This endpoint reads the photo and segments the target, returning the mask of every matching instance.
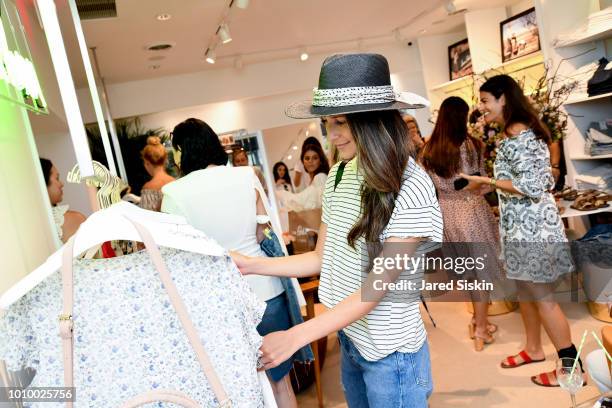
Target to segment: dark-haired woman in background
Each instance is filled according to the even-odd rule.
[[[497,75],[486,81],[480,88],[481,109],[487,122],[496,122],[502,126],[505,138],[499,143],[494,168],[495,178],[465,175],[470,181],[494,187],[498,193],[500,204],[500,232],[507,277],[516,280],[519,290],[521,314],[526,333],[526,347],[516,355],[508,357],[501,364],[503,368],[512,368],[535,362],[544,361],[545,356],[541,340],[541,327],[543,326],[555,347],[559,357],[576,358],[577,351],[572,342],[569,324],[562,310],[551,294],[561,278],[574,269],[567,243],[564,227],[553,196],[550,192],[554,185],[549,152],[547,145],[550,141],[550,132],[542,122],[514,79],[506,75]],[[545,386],[559,386],[554,370],[530,377],[535,384]]]
[[[310,182],[301,192],[293,193],[282,190],[277,192],[282,208],[288,211],[300,211],[312,209],[321,208],[322,202],[322,198],[329,169],[329,163],[325,154],[320,144],[308,144],[303,149],[300,159]]]
[[[444,221],[444,240],[447,244],[444,249],[453,252],[454,243],[474,243],[465,247],[471,252],[472,259],[482,256],[489,245],[496,251],[486,259],[492,264],[487,264],[485,269],[477,274],[479,278],[488,278],[481,274],[495,271],[499,267],[496,262],[498,237],[496,221],[490,207],[482,195],[489,190],[476,185],[468,185],[457,191],[454,184],[460,179],[459,173],[473,174],[477,173],[484,174],[483,143],[468,134],[467,123],[469,107],[463,99],[454,96],[443,100],[432,135],[421,151],[420,162],[428,172],[437,188],[439,201]],[[489,293],[484,290],[472,294],[474,317],[469,327],[470,337],[474,339],[475,351],[482,351],[485,345],[493,342],[492,334],[498,327],[487,322]]]
[[[312,183],[312,179],[307,171],[304,166],[303,160],[301,159],[306,151],[308,146],[313,145],[323,151],[322,146],[320,142],[317,138],[313,136],[309,136],[303,141],[302,146],[300,153],[300,160],[295,163],[294,170],[294,175],[293,179],[295,192],[299,192],[303,190],[308,187]]]
[[[288,169],[284,162],[277,162],[273,168],[273,173],[275,184],[277,189],[281,189],[286,191],[293,192],[294,191]]]
[[[69,205],[59,205],[63,199],[63,184],[60,180],[59,173],[57,169],[50,160],[44,158],[40,158],[40,162],[43,172],[44,178],[47,188],[48,195],[52,206],[52,213],[57,229],[58,235],[61,241],[65,243],[77,231],[79,227],[86,219],[84,215],[77,211],[69,210]]]
[[[175,161],[179,167],[182,177],[174,182],[165,185],[162,189],[163,194],[162,211],[168,213],[184,216],[191,225],[207,234],[228,250],[240,251],[254,257],[266,257],[265,253],[261,250],[257,236],[257,214],[266,214],[262,201],[266,197],[260,197],[256,187],[260,182],[250,166],[227,167],[228,157],[215,132],[204,122],[198,119],[190,118],[174,127],[172,140]],[[280,278],[254,275],[247,277],[247,281],[260,300],[265,301],[267,305],[262,321],[257,329],[261,335],[278,330],[286,330],[292,327],[283,285]],[[296,407],[297,404],[287,375],[292,365],[294,356],[289,356],[278,367],[268,371],[277,403],[281,407]]]

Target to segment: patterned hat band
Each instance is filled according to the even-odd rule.
[[[313,95],[312,105],[323,107],[338,107],[355,105],[387,103],[396,101],[398,96],[391,85],[385,86],[356,87],[327,89],[322,89],[314,88]]]

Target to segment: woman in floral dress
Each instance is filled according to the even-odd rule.
[[[435,127],[430,138],[422,149],[419,160],[430,176],[436,187],[444,224],[443,237],[445,243],[443,251],[445,257],[468,256],[472,258],[480,257],[489,251],[485,268],[471,277],[492,281],[493,275],[498,275],[499,265],[496,259],[498,252],[498,243],[497,224],[492,211],[482,195],[490,191],[488,187],[469,185],[459,190],[455,189],[455,182],[460,178],[459,173],[476,174],[484,174],[483,143],[468,134],[467,122],[469,107],[465,101],[458,97],[452,96],[442,101]],[[498,327],[487,322],[489,293],[485,291],[475,291],[471,294],[474,311],[474,317],[469,326],[470,337],[474,340],[475,351],[482,351],[485,345],[493,342],[492,334]],[[467,245],[458,245],[458,243],[472,243]]]
[[[508,75],[497,75],[486,81],[480,88],[481,109],[487,122],[496,122],[501,124],[505,139],[499,143],[494,168],[495,178],[463,175],[472,182],[490,185],[498,191],[500,206],[500,236],[507,277],[516,281],[519,289],[521,315],[526,333],[526,347],[516,355],[507,357],[500,365],[504,368],[512,368],[527,364],[544,361],[545,355],[542,346],[540,332],[543,326],[555,347],[560,358],[565,357],[576,358],[577,351],[572,342],[569,324],[559,305],[551,296],[560,278],[573,271],[573,266],[562,221],[551,193],[554,183],[547,144],[550,140],[550,132],[542,122],[516,82]],[[543,386],[558,386],[554,370],[530,377],[535,384]]]

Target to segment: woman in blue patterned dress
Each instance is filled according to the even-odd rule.
[[[547,144],[550,140],[550,132],[538,118],[537,114],[514,79],[506,75],[497,75],[486,81],[480,88],[481,109],[487,122],[498,122],[502,127],[505,137],[498,146],[494,168],[495,178],[462,175],[473,183],[488,184],[497,189],[500,203],[500,236],[507,277],[516,281],[519,289],[521,315],[526,333],[526,347],[516,355],[507,357],[500,365],[504,368],[512,368],[531,363],[544,361],[545,356],[542,346],[540,333],[543,326],[555,347],[559,357],[576,357],[577,351],[571,340],[571,334],[568,322],[558,303],[552,297],[554,289],[559,280],[574,270],[562,221],[550,190],[554,187],[554,183]],[[545,386],[559,386],[553,371],[530,377],[535,384]]]

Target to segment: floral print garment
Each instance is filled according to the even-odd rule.
[[[77,407],[115,407],[142,392],[159,389],[172,389],[184,392],[205,407],[217,406],[211,390],[146,250],[129,255],[112,259],[75,260],[74,269],[75,284],[74,329],[74,366]],[[264,405],[261,386],[256,373],[257,354],[262,341],[256,330],[265,309],[265,303],[258,300],[229,257],[213,257],[161,247],[163,257],[215,369],[235,407],[260,407]],[[6,361],[9,371],[31,366],[37,373],[31,386],[63,386],[62,349],[58,326],[58,318],[62,305],[60,272],[57,272],[45,280],[9,309],[0,323],[0,358]],[[31,403],[30,407],[64,407],[62,403]],[[171,406],[160,403],[151,406]]]
[[[550,164],[550,156],[548,148],[544,141],[538,140],[532,130],[528,129],[515,136],[506,138],[499,144],[494,169],[496,178],[500,180],[511,180],[513,185],[522,195],[511,193],[498,189],[500,217],[500,235],[508,278],[536,282],[555,282],[561,275],[573,271],[573,264],[562,221],[553,196],[550,192],[554,185]]]

